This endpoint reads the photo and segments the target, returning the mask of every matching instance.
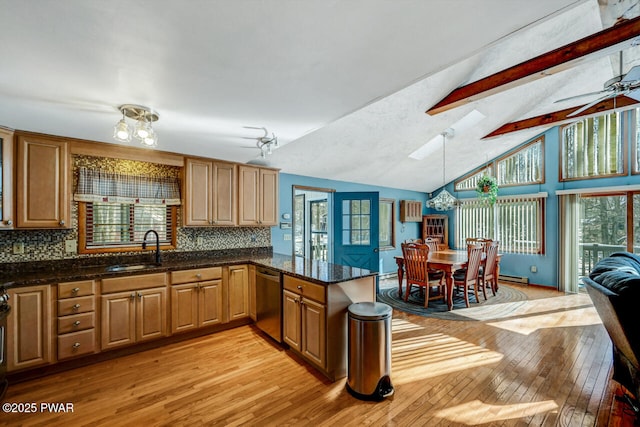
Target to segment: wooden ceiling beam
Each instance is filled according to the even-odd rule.
[[[640,16],[622,22],[614,26],[581,39],[536,57],[454,90],[425,113],[434,115],[448,110],[539,79],[573,67],[587,60],[593,60],[610,54],[623,49],[636,37],[640,35]]]
[[[529,118],[505,124],[482,138],[483,139],[488,139],[510,133],[541,126],[554,126],[574,121],[581,117],[598,114],[602,114],[603,112],[619,108],[627,108],[636,105],[640,106],[640,102],[634,99],[624,96],[618,96],[615,100],[615,105],[613,99],[607,99],[574,116],[568,117],[568,115],[577,110],[580,106],[574,107]]]

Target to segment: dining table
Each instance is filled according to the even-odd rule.
[[[428,268],[438,270],[442,270],[444,273],[446,288],[446,298],[448,310],[452,310],[453,306],[453,293],[454,287],[453,274],[456,270],[467,267],[468,258],[468,254],[466,250],[456,250],[446,249],[437,251],[429,252],[428,259]],[[404,260],[403,256],[394,256],[398,269],[397,273],[399,288],[399,296],[402,296],[402,285],[404,277]],[[499,277],[499,266],[501,254],[498,254],[495,273],[495,277]],[[483,255],[482,263],[484,263],[484,253]]]

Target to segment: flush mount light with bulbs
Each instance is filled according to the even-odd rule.
[[[159,119],[159,114],[153,110],[144,106],[132,104],[123,104],[117,108],[122,114],[122,118],[114,127],[113,138],[121,142],[130,142],[133,135],[143,145],[149,147],[157,147],[157,136],[152,127],[152,123]],[[133,131],[126,121],[126,117],[136,121]]]

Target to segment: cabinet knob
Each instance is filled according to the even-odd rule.
[[[295,298],[294,301],[295,303],[299,303],[299,299]]]
[[[73,288],[71,291],[72,294],[77,294],[79,292],[80,288],[76,287],[77,288]]]
[[[65,221],[64,220],[60,220],[59,223],[59,225],[63,226],[65,225]]]
[[[81,322],[78,320],[74,322],[73,325],[74,326],[79,326]]]
[[[140,293],[137,294],[137,295],[140,300],[142,298],[142,294]]]
[[[297,289],[300,290],[302,290],[303,289],[301,285],[297,285]]]
[[[200,279],[202,277],[201,273],[197,273],[196,276],[196,278]]]
[[[76,304],[71,308],[75,311],[78,311],[80,307],[80,304]]]
[[[217,222],[218,221],[214,220],[213,219],[212,224],[217,224]]]
[[[10,226],[13,225],[13,221],[12,220],[8,220],[7,219],[6,224]]]
[[[130,300],[134,300],[135,298],[135,292],[134,292],[130,294]]]
[[[73,344],[73,348],[76,349],[80,347],[80,343],[76,342]]]

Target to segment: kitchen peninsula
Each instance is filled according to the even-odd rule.
[[[18,379],[34,377],[188,338],[251,323],[256,320],[255,267],[268,267],[282,273],[283,299],[282,327],[285,346],[308,362],[330,379],[334,380],[346,376],[346,309],[352,302],[375,301],[376,273],[368,270],[273,253],[270,248],[168,252],[160,265],[150,264],[150,255],[111,256],[25,263],[0,264],[0,285],[8,290],[15,312],[9,319],[8,368],[10,378]],[[287,297],[297,291],[295,299]]]

